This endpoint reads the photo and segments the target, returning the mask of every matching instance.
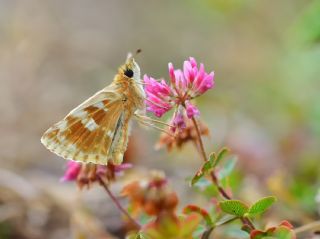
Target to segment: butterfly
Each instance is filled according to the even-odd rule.
[[[145,94],[140,77],[140,68],[132,56],[133,55],[129,55],[124,65],[120,67],[111,84],[95,94],[70,112],[66,117],[54,125],[45,132],[41,139],[42,144],[52,152],[66,159],[87,163],[92,163],[106,165],[110,162],[114,164],[121,164],[123,160],[123,155],[126,150],[129,136],[129,124],[132,117],[139,111],[143,112],[145,109]],[[144,116],[139,116],[140,119]]]

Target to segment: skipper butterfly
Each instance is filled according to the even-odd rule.
[[[145,109],[145,94],[140,77],[140,70],[139,66],[131,55],[129,55],[125,64],[120,67],[111,84],[95,94],[70,112],[66,117],[54,125],[45,132],[41,139],[42,144],[52,152],[66,159],[87,163],[101,164],[105,165],[109,162],[116,164],[121,164],[123,159],[124,152],[126,151],[129,134],[129,122],[136,111]]]

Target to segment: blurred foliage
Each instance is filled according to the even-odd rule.
[[[303,46],[307,46],[318,44],[320,41],[320,14],[319,16],[320,8],[320,1],[318,0],[314,0],[309,3],[309,4],[304,10],[304,11],[301,15],[297,20],[297,21],[293,27],[293,35],[292,39],[298,43]]]

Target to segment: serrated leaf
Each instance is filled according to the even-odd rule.
[[[213,162],[213,165],[211,166],[216,167],[225,156],[229,151],[227,148],[222,148],[218,154],[215,158]]]
[[[247,213],[249,208],[248,207],[246,204],[239,200],[227,200],[219,203],[221,210],[225,212],[226,213],[240,217],[242,217]]]
[[[256,202],[250,207],[248,212],[249,216],[256,216],[265,212],[276,200],[276,198],[272,196],[271,196],[260,199]]]

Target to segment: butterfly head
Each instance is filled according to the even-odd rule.
[[[129,53],[127,57],[126,63],[119,68],[119,70],[118,74],[120,77],[121,81],[128,81],[134,85],[135,87],[135,93],[139,95],[141,99],[142,98],[145,98],[145,93],[143,88],[143,84],[141,78],[140,72],[140,68],[136,61],[134,60],[133,55]],[[140,50],[139,49],[136,53],[136,54],[140,52]]]
[[[123,66],[120,67],[119,71],[120,75],[122,75],[126,78],[136,80],[134,81],[139,82],[141,81],[140,74],[140,68],[136,61],[134,59],[132,55],[130,54],[129,53],[126,62]]]

